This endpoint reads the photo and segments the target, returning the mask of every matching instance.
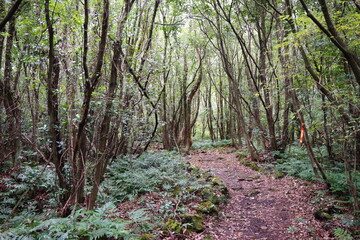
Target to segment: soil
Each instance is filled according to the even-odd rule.
[[[332,234],[334,223],[321,222],[316,220],[313,213],[320,206],[314,201],[317,196],[316,191],[326,189],[325,185],[321,183],[310,183],[287,176],[277,180],[273,175],[256,172],[236,161],[237,158],[233,148],[213,150],[195,150],[191,152],[187,159],[193,166],[197,166],[204,170],[209,170],[215,175],[221,178],[230,191],[230,198],[227,203],[222,206],[219,216],[215,217],[208,217],[206,221],[206,231],[191,237],[193,239],[203,239],[240,240],[255,239],[269,240],[296,239],[333,239]]]

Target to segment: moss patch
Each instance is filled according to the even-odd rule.
[[[250,168],[251,169],[255,171],[262,172],[264,172],[264,169],[262,167],[258,166],[258,164],[252,161],[245,158],[240,158],[239,161],[241,163],[245,166]]]
[[[183,224],[186,225],[187,232],[201,232],[205,230],[204,222],[204,218],[200,215],[196,214],[181,214],[180,217],[182,221]]]
[[[170,232],[180,234],[182,231],[181,223],[175,220],[171,219],[170,219],[165,223],[163,223],[163,228],[162,228],[164,232],[164,233],[168,234]]]
[[[139,238],[139,240],[155,240],[155,236],[152,234],[142,234]]]
[[[274,173],[274,178],[276,179],[280,179],[286,176],[285,175],[283,172],[279,171],[278,171]]]

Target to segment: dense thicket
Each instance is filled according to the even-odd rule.
[[[0,1],[0,122],[0,167],[4,172],[20,167],[26,162],[33,164],[48,164],[55,173],[59,190],[59,205],[66,216],[71,205],[84,204],[90,209],[94,207],[99,189],[108,165],[117,155],[142,154],[152,143],[156,143],[165,149],[175,148],[186,153],[191,149],[192,138],[231,139],[234,146],[246,148],[251,159],[258,161],[267,156],[281,157],[294,144],[301,145],[306,149],[314,175],[329,183],[328,166],[340,166],[345,174],[354,209],[359,210],[357,183],[360,148],[359,118],[360,114],[360,61],[359,57],[360,6],[356,1],[258,0],[207,0],[203,1],[163,0],[41,1]],[[313,148],[325,148],[320,157]]]

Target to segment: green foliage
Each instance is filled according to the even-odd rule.
[[[133,232],[140,233],[151,233],[160,228],[167,229],[173,232],[178,232],[185,226],[177,224],[172,219],[178,219],[180,215],[188,212],[190,207],[184,203],[194,201],[200,202],[211,195],[215,202],[222,202],[226,200],[227,194],[227,189],[221,184],[220,180],[216,178],[208,172],[203,172],[195,168],[191,168],[177,152],[151,152],[145,153],[138,158],[131,156],[118,157],[110,167],[102,186],[102,193],[104,198],[117,203],[120,202],[137,200],[143,207],[128,213],[128,217],[133,224],[132,227]],[[149,200],[154,197],[159,199],[157,201]]]
[[[180,217],[184,226],[186,223],[186,231],[189,232],[200,232],[204,230],[205,228],[203,215],[193,214],[181,214]]]
[[[28,189],[30,195],[25,198],[15,215],[7,223],[1,227],[0,239],[21,239],[98,239],[102,238],[133,239],[140,237],[142,232],[156,235],[154,231],[161,228],[161,224],[169,219],[178,219],[180,215],[189,212],[190,206],[185,206],[185,202],[194,200],[198,202],[202,202],[202,191],[210,192],[217,191],[222,193],[226,190],[219,180],[209,173],[194,169],[179,155],[175,152],[161,152],[153,153],[149,152],[142,155],[138,158],[131,156],[120,157],[111,164],[105,179],[101,186],[101,199],[105,203],[93,211],[87,211],[82,208],[74,210],[72,215],[66,218],[56,218],[55,213],[49,210],[41,212],[35,200],[30,197],[31,193],[46,193],[46,200],[42,207],[56,207],[56,187],[53,169],[46,169],[41,175],[42,169],[36,166],[25,166],[21,172],[9,178],[4,178],[2,183],[8,186],[1,203],[2,219],[6,218],[22,193]],[[115,215],[116,209],[112,202],[116,203],[136,199],[143,207],[128,212],[126,222]],[[159,198],[156,202],[148,201],[147,194],[155,195]],[[39,184],[33,184],[35,178],[39,178]],[[131,223],[131,231],[126,230]],[[185,225],[181,225],[181,229],[186,227]],[[143,234],[143,238],[148,236]]]
[[[165,223],[163,225],[163,230],[166,234],[167,233],[171,232],[176,233],[178,234],[182,232],[182,228],[181,223],[175,220],[171,219],[170,219]]]
[[[214,141],[210,140],[202,140],[194,141],[192,148],[197,149],[205,149],[218,148],[222,147],[229,146],[232,144],[231,140],[227,139],[222,139],[224,140],[218,140]]]
[[[156,239],[154,235],[152,234],[144,234],[140,236],[139,239],[142,240],[152,240]]]
[[[314,173],[313,175],[311,164],[306,152],[304,149],[294,147],[291,152],[287,152],[283,154],[279,155],[282,157],[277,162],[277,166],[275,167],[275,171],[277,171],[286,172],[287,174],[301,178],[305,180],[314,180]]]
[[[104,205],[104,206],[93,211],[87,211],[82,208],[75,211],[75,214],[66,218],[52,218],[45,221],[39,221],[28,224],[22,224],[15,228],[10,229],[1,233],[0,234],[0,239],[7,239],[11,238],[16,239],[77,239],[81,238],[90,239],[99,239],[103,237],[110,238],[118,238],[122,237],[126,239],[131,239],[131,235],[129,231],[125,230],[127,222],[115,217],[114,212],[115,206],[110,203]]]
[[[351,235],[346,229],[340,228],[335,228],[334,230],[334,234],[337,239],[340,240],[351,240],[353,239]]]
[[[246,158],[240,158],[239,161],[241,163],[245,166],[251,168],[252,170],[260,172],[264,172],[264,169],[262,168],[256,163]]]
[[[212,216],[217,216],[218,214],[219,209],[218,208],[216,205],[209,201],[207,201],[199,204],[196,208],[197,211],[204,214],[208,214]]]
[[[322,180],[315,178],[310,161],[307,155],[306,150],[298,147],[292,147],[290,152],[282,153],[284,154],[277,153],[281,158],[277,160],[277,164],[274,168],[274,171],[284,172],[292,176],[298,177],[304,180],[311,181],[317,181]],[[327,155],[325,153],[323,148],[320,148],[315,151],[317,158],[321,161],[326,173],[327,178],[327,182],[330,186],[330,191],[342,197],[347,197],[347,199],[350,199],[349,192],[349,188],[347,184],[347,180],[346,175],[344,169],[344,164],[340,162],[330,164],[326,160]],[[358,186],[360,186],[360,181],[358,178]]]
[[[16,217],[9,220],[10,224],[16,224],[27,218],[33,218],[37,214],[41,213],[44,208],[48,208],[47,213],[49,214],[50,209],[56,207],[57,203],[56,197],[58,192],[55,175],[53,170],[48,168],[44,170],[44,166],[36,166],[24,165],[18,172],[14,172],[9,178],[1,178],[1,185],[5,185],[5,189],[2,193],[2,197],[0,200],[0,223],[4,221],[11,212],[18,201],[21,200],[16,212],[15,213]]]
[[[131,156],[120,157],[110,166],[104,184],[103,191],[109,195],[115,202],[120,202],[130,200],[132,200],[140,194],[163,190],[169,192],[173,192],[180,189],[184,189],[191,184],[194,180],[186,170],[188,166],[178,154],[174,152],[161,152],[159,153],[145,153],[138,158]]]
[[[299,229],[297,227],[291,226],[287,228],[287,231],[292,232],[296,231]]]
[[[340,195],[348,194],[348,186],[346,182],[346,177],[344,173],[340,171],[338,171],[332,170],[334,171],[329,171],[327,172],[328,182],[330,185],[331,186],[330,189],[333,193],[336,193]]]

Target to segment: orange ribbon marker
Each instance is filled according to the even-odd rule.
[[[300,143],[302,143],[304,138],[305,128],[305,123],[301,123],[301,127],[300,132],[301,130],[300,135]]]

